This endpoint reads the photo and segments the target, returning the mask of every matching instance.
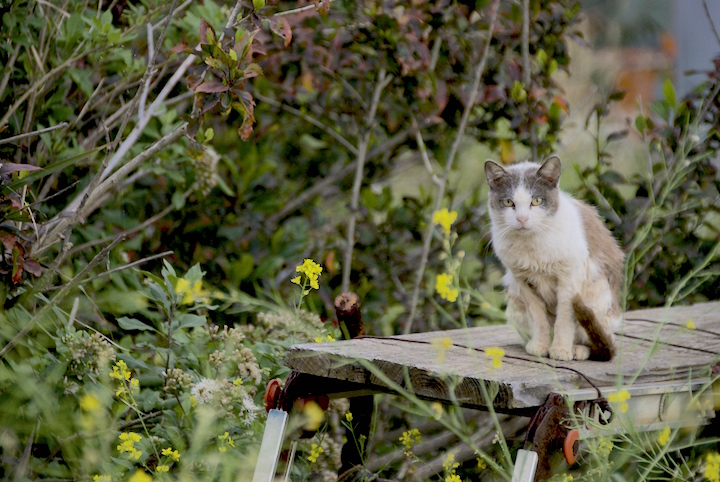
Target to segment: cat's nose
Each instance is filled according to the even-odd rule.
[[[529,215],[525,213],[518,213],[516,216],[516,218],[518,222],[520,225],[524,225],[528,222],[529,218]]]

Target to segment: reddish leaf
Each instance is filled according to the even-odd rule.
[[[292,31],[290,27],[289,22],[285,19],[281,18],[277,19],[273,17],[270,21],[270,27],[272,32],[284,39],[284,46],[288,47],[292,39]]]
[[[18,284],[21,280],[24,267],[23,249],[19,244],[15,244],[12,251],[12,260],[13,264],[12,271],[12,279],[13,283]]]
[[[195,88],[195,92],[214,93],[218,93],[228,91],[229,87],[219,82],[215,81],[209,81],[201,84]]]
[[[187,86],[191,90],[195,90],[201,81],[201,77],[193,75],[189,75],[185,78]]]
[[[32,260],[28,259],[30,260],[25,260],[24,267],[25,271],[29,272],[35,276],[41,276],[42,274],[42,268],[40,264],[35,260]]]
[[[200,45],[214,45],[217,37],[214,28],[207,22],[203,18],[200,21],[199,37],[200,35]]]
[[[5,163],[0,163],[0,174],[5,174],[17,172],[22,171],[35,171],[42,169],[39,167],[27,164]]]
[[[184,39],[181,43],[173,47],[170,51],[172,53],[177,53],[185,51],[188,49],[188,44]]]
[[[246,118],[242,125],[239,129],[238,132],[240,136],[243,141],[247,141],[252,133],[253,129],[252,126],[252,122],[251,124]]]
[[[1,241],[6,250],[11,251],[13,251],[12,250],[16,243],[16,236],[6,232],[0,232],[0,243]]]

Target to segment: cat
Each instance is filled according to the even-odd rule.
[[[493,248],[507,271],[503,279],[507,293],[507,318],[524,340],[527,353],[562,361],[593,359],[607,362],[614,356],[615,348],[613,331],[621,325],[622,317],[619,301],[624,260],[624,254],[594,208],[576,199],[558,187],[562,166],[559,158],[553,155],[541,165],[529,161],[503,167],[489,159],[484,165],[489,187],[489,209]]]

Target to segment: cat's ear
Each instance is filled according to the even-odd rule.
[[[500,165],[489,159],[485,163],[484,167],[487,180],[490,187],[492,188],[500,185],[505,178],[507,173]]]
[[[554,187],[558,185],[559,180],[561,173],[562,168],[560,159],[556,156],[552,156],[545,161],[542,166],[538,169],[537,174],[549,184]]]

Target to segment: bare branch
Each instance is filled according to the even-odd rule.
[[[427,170],[433,181],[436,185],[440,186],[441,180],[435,173],[428,155],[426,147],[420,130],[417,124],[415,117],[412,117],[413,129],[415,132],[415,136],[416,142],[420,151],[422,160]]]
[[[317,9],[316,5],[312,2],[311,4],[293,9],[281,12],[278,12],[273,15],[276,16],[285,16],[294,14],[306,11],[308,10]],[[329,3],[331,3],[335,0],[329,0]]]
[[[31,137],[49,132],[63,128],[69,125],[66,121],[51,127],[21,134],[8,138],[4,139],[0,139],[0,145],[26,138]]]
[[[717,31],[714,23],[710,14],[709,9],[707,5],[707,1],[703,0],[703,5],[705,12],[707,18],[710,24],[711,28],[718,43],[720,44],[720,36]]]
[[[393,75],[386,76],[386,71],[383,66],[380,70],[377,83],[374,90],[370,108],[367,112],[365,127],[365,132],[359,142],[354,180],[352,191],[350,217],[348,222],[347,243],[344,260],[341,292],[347,292],[349,289],[350,278],[355,237],[355,229],[360,190],[362,183],[364,164],[365,164],[368,145],[371,137],[377,109],[382,91],[392,81]]]
[[[461,143],[468,120],[476,100],[480,82],[489,55],[490,45],[493,35],[500,0],[494,0],[490,7],[491,20],[489,25],[488,34],[481,60],[476,68],[471,86],[468,100],[463,112],[457,134],[451,147],[445,167],[443,177],[436,193],[434,207],[431,215],[440,208],[451,169],[457,152]],[[434,225],[430,222],[425,233],[422,253],[416,277],[410,308],[410,313],[406,321],[404,333],[410,333],[416,312],[419,295],[420,286],[422,282],[431,244]]]
[[[2,99],[4,92],[10,77],[13,71],[14,64],[19,54],[20,49],[21,45],[17,43],[13,52],[8,62],[4,68],[5,72],[0,83],[0,99]]]
[[[259,100],[268,104],[282,109],[301,118],[307,122],[319,128],[342,144],[348,151],[357,156],[358,154],[358,149],[346,139],[331,128],[315,118],[296,109],[273,99],[269,98],[255,92],[253,96]]]

